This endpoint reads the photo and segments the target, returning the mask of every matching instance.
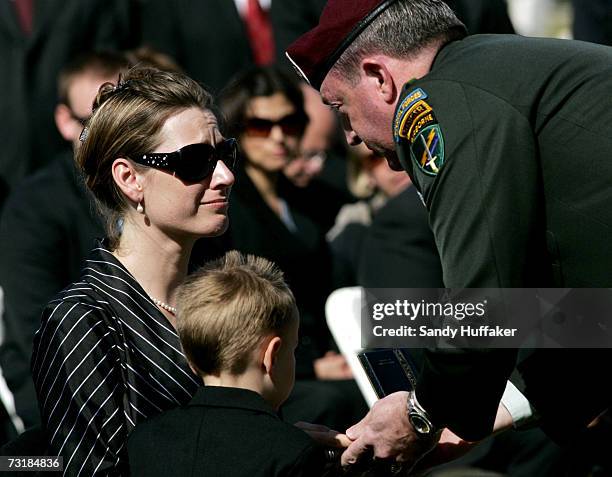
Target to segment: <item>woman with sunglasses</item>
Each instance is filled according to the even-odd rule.
[[[140,68],[130,70],[116,87],[110,84],[102,85],[94,104],[94,111],[83,132],[76,158],[85,179],[107,221],[108,235],[92,252],[79,281],[66,288],[44,309],[41,326],[35,337],[32,370],[49,447],[48,454],[63,456],[63,475],[127,475],[126,440],[131,430],[141,421],[165,410],[188,402],[200,383],[189,368],[174,328],[176,288],[186,276],[192,246],[198,238],[221,234],[228,226],[228,201],[234,178],[235,142],[222,138],[213,109],[211,96],[192,80],[180,74]]]
[[[228,125],[228,133],[237,138],[241,155],[230,212],[230,226],[227,233],[213,241],[207,240],[196,246],[193,258],[199,263],[211,258],[211,250],[218,249],[218,253],[233,249],[265,257],[274,262],[282,269],[295,296],[300,313],[300,342],[296,352],[296,391],[285,406],[284,415],[288,421],[309,419],[327,422],[340,428],[351,413],[351,407],[338,405],[338,394],[347,395],[346,388],[338,381],[350,379],[352,375],[344,357],[331,351],[334,346],[325,321],[324,304],[333,287],[332,281],[331,258],[323,232],[308,215],[295,207],[291,200],[294,186],[284,177],[283,170],[287,164],[299,155],[299,145],[308,121],[301,90],[292,77],[275,68],[259,68],[246,71],[234,79],[221,94],[219,101]],[[300,397],[304,397],[304,405],[299,403]],[[354,402],[361,404],[359,396]]]

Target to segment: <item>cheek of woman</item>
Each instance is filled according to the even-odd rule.
[[[227,229],[229,222],[228,212],[229,210],[229,191],[220,192],[210,188],[205,184],[199,184],[201,188],[196,195],[196,201],[195,208],[196,212],[197,230],[196,234],[203,236],[215,236],[221,234]]]
[[[194,200],[194,196],[190,197],[175,197],[170,201],[163,200],[156,203],[156,210],[152,211],[150,220],[152,224],[163,230],[174,233],[183,233],[187,235],[200,237],[209,236],[215,236],[222,233],[227,229],[229,221],[227,213],[228,207],[224,206],[204,204]]]
[[[151,224],[162,229],[169,229],[191,233],[200,233],[197,229],[201,229],[206,224],[208,216],[217,215],[220,211],[213,210],[202,205],[207,187],[203,184],[186,184],[169,174],[156,171],[156,174],[151,174],[148,178],[145,191],[145,212]],[[218,228],[218,224],[213,224],[213,228]]]

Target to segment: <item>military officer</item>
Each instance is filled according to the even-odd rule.
[[[568,287],[612,287],[612,126],[612,49],[579,42],[500,35],[465,36],[465,28],[441,0],[328,0],[318,26],[292,43],[286,54],[298,72],[320,91],[324,101],[340,113],[349,143],[363,142],[372,149],[385,154],[392,168],[406,170],[422,197],[442,260],[445,285],[453,288]],[[444,426],[469,442],[481,439],[495,429],[513,424],[505,413],[501,422],[499,402],[509,375],[517,363],[516,349],[430,351],[417,387],[414,393],[396,393],[380,401],[365,419],[346,432],[353,442],[343,455],[343,464],[354,462],[365,449],[372,447],[376,457],[393,458],[411,465],[433,446]],[[611,405],[612,393],[609,350],[536,350],[518,366],[526,385],[525,394],[543,429],[560,443],[578,434],[594,418]]]

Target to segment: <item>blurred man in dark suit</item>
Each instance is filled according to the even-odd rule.
[[[264,65],[272,62],[274,53],[273,38],[267,11],[270,5],[270,0],[177,0],[173,1],[161,0],[147,0],[142,2],[140,18],[141,42],[173,57],[187,74],[217,93],[223,88],[231,77],[244,70],[257,64]]]
[[[55,110],[55,122],[58,130],[65,141],[64,152],[54,155],[51,162],[17,186],[7,200],[0,222],[0,285],[4,289],[6,337],[0,349],[0,362],[8,385],[15,396],[17,411],[27,427],[39,422],[38,409],[29,367],[33,336],[40,324],[40,315],[47,302],[64,287],[78,277],[84,261],[96,238],[104,235],[103,228],[73,162],[73,148],[77,147],[83,124],[91,113],[91,105],[100,85],[106,82],[116,82],[121,69],[128,65],[122,55],[111,53],[91,53],[77,58],[60,72],[58,87],[59,103]]]
[[[9,190],[26,175],[46,164],[64,146],[54,126],[53,117],[56,100],[56,79],[61,67],[80,53],[104,48],[117,49],[131,46],[133,40],[130,29],[131,1],[123,0],[14,0],[0,2],[0,56],[3,62],[3,73],[0,77],[0,143],[2,149],[0,160],[0,189]]]
[[[574,14],[573,34],[575,39],[593,42],[608,45],[612,45],[612,0],[573,0]]]

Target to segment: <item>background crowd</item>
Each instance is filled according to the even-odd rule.
[[[6,70],[0,81],[0,338],[0,365],[4,382],[0,443],[6,443],[24,430],[42,423],[30,369],[33,341],[44,307],[58,292],[77,279],[89,252],[106,232],[73,161],[73,154],[99,88],[104,82],[116,83],[120,73],[135,65],[150,65],[166,71],[182,71],[217,97],[223,136],[238,138],[239,156],[231,199],[229,230],[223,235],[196,242],[189,265],[191,270],[231,249],[268,258],[281,268],[294,294],[301,318],[295,390],[283,407],[286,420],[311,420],[338,428],[347,428],[367,411],[344,358],[338,352],[325,323],[324,302],[334,289],[345,286],[392,287],[443,287],[441,267],[423,207],[406,173],[391,171],[384,160],[366,149],[346,146],[335,117],[311,88],[296,81],[283,54],[290,42],[315,25],[326,0],[13,0],[0,3],[0,53]],[[563,466],[574,465],[584,472],[583,461],[570,463],[555,445],[535,430],[488,442],[470,460],[471,464],[519,476],[527,466],[538,466],[542,475],[556,475]],[[471,33],[515,33],[505,0],[447,0]],[[588,41],[612,45],[612,0],[573,0],[573,36]],[[528,2],[516,0],[509,11],[549,18],[563,2]],[[541,34],[516,16],[525,32]],[[535,15],[535,4],[549,10]]]

